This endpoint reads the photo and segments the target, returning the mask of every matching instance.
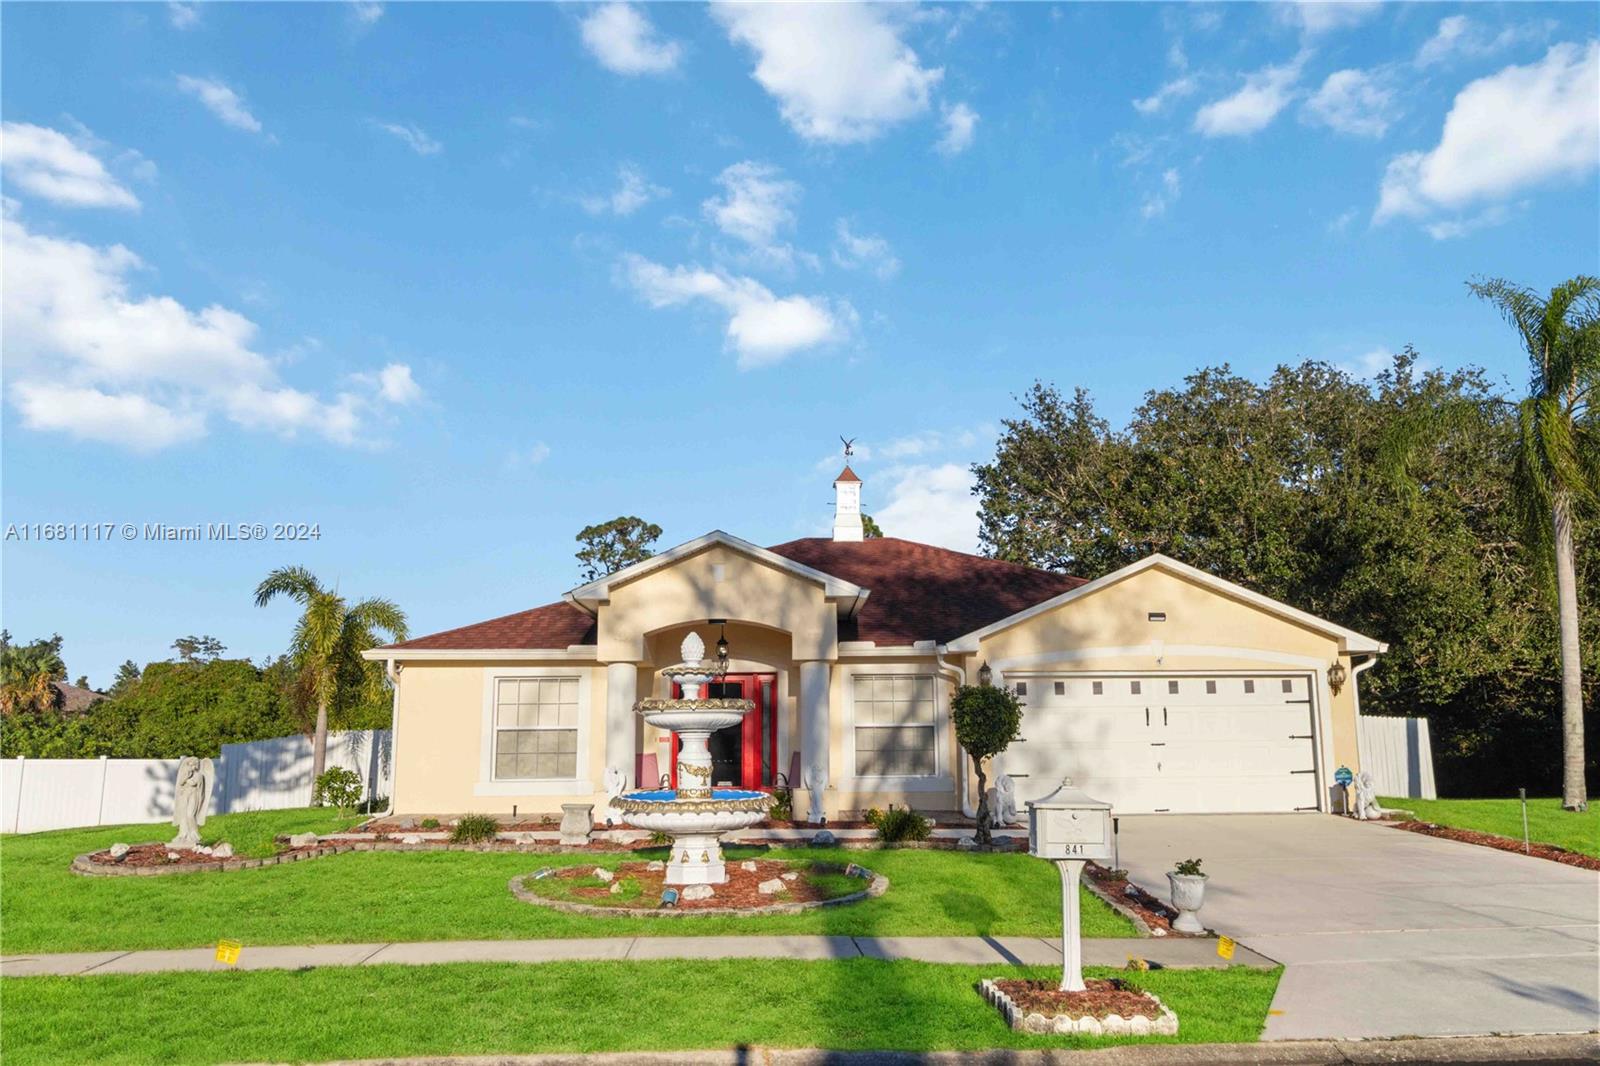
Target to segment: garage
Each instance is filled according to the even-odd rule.
[[[1310,674],[1262,673],[1205,674],[1009,674],[1023,705],[1022,736],[1002,755],[999,769],[1015,779],[1019,804],[1051,792],[1065,775],[1094,797],[1109,801],[1117,813],[1182,812],[1186,813],[1275,812],[1317,809],[1318,794],[1315,717]]]

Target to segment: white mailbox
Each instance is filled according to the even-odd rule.
[[[1032,856],[1049,860],[1107,860],[1113,858],[1111,804],[1092,798],[1065,778],[1057,790],[1044,798],[1026,803],[1029,813],[1029,852]]]

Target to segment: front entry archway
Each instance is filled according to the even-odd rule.
[[[753,789],[769,789],[774,786],[777,767],[777,675],[772,673],[730,674],[706,686],[706,698],[740,698],[752,700],[757,707],[738,725],[713,733],[709,741],[713,760],[713,782],[714,786]],[[678,737],[673,733],[671,748],[671,787],[677,789]],[[681,686],[673,684],[672,697],[681,699]]]

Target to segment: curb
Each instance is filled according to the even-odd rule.
[[[1573,1064],[1600,1062],[1600,1039],[1593,1033],[1572,1035],[1422,1038],[1366,1041],[1322,1040],[1243,1044],[1135,1044],[1093,1049],[997,1050],[950,1052],[848,1052],[813,1049],[771,1049],[752,1045],[712,1051],[518,1055],[341,1060],[324,1066],[1212,1066],[1373,1066],[1380,1063],[1437,1064],[1476,1064],[1533,1062]]]

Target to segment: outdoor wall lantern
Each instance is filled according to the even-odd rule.
[[[992,686],[993,672],[987,661],[984,661],[977,672],[978,679],[981,686],[986,687]]]
[[[1347,670],[1340,661],[1336,660],[1330,666],[1327,673],[1328,683],[1333,694],[1337,695],[1341,690],[1347,678]]]
[[[720,625],[719,638],[716,644],[716,651],[719,662],[725,665],[729,655],[729,644],[726,638],[725,625],[725,620],[714,620]]]

